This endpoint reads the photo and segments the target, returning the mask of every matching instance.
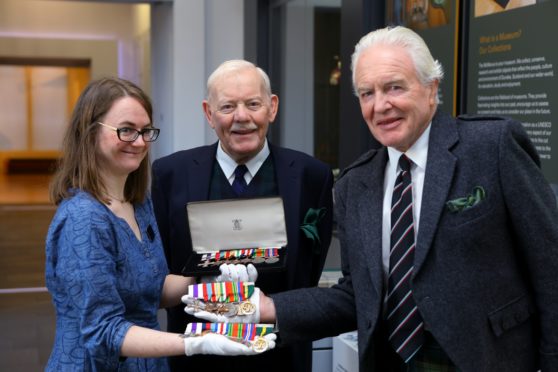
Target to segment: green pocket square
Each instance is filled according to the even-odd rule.
[[[446,202],[446,206],[450,212],[456,213],[467,209],[472,207],[476,205],[480,202],[485,199],[486,195],[484,189],[480,186],[475,186],[473,189],[471,194],[465,197],[454,199]]]
[[[317,225],[321,220],[324,216],[327,208],[323,207],[319,209],[309,208],[304,218],[303,223],[300,228],[308,239],[312,240],[312,249],[315,255],[320,253],[320,243],[321,243]]]

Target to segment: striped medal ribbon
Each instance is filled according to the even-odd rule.
[[[211,283],[204,283],[189,285],[188,292],[189,295],[196,299],[203,300],[207,302],[231,302],[233,303],[246,301],[252,296],[255,287],[253,282],[215,282]]]
[[[253,260],[257,258],[261,258],[266,259],[279,256],[279,251],[280,247],[260,247],[256,248],[236,249],[226,250],[222,250],[203,254],[200,261],[203,262],[217,262],[215,263],[242,259],[246,259]]]
[[[268,342],[263,336],[267,334],[273,333],[274,325],[270,324],[240,323],[189,323],[186,328],[185,336],[199,336],[208,332],[222,335],[241,342],[245,342],[257,352],[265,352],[268,348]]]

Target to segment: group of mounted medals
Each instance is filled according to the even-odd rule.
[[[250,315],[254,313],[257,306],[248,300],[254,292],[254,282],[214,282],[190,285],[188,289],[188,297],[186,301],[186,308],[192,308],[196,312],[201,310],[230,318],[237,316]],[[268,350],[268,344],[263,335],[273,332],[273,325],[246,323],[189,323],[185,332],[185,336],[198,336],[209,332],[221,334],[252,347],[255,352],[262,352]]]
[[[272,247],[270,248],[259,248],[239,249],[225,250],[202,254],[200,261],[197,265],[199,267],[204,267],[219,266],[224,263],[229,264],[258,264],[263,263],[272,264],[279,261],[279,247]]]

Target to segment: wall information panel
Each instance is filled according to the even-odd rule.
[[[470,5],[467,89],[467,106],[465,112],[489,115],[499,115],[511,117],[523,123],[541,158],[543,172],[556,191],[558,182],[558,132],[552,128],[558,125],[558,81],[557,77],[558,49],[554,46],[558,31],[558,0],[473,0]]]

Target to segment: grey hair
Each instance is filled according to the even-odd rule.
[[[408,52],[410,57],[414,64],[417,75],[423,85],[428,85],[436,80],[441,81],[444,74],[442,66],[439,61],[434,59],[429,49],[423,39],[416,33],[410,29],[402,26],[388,27],[373,31],[362,37],[355,47],[354,53],[352,54],[351,63],[353,90],[357,91],[355,76],[357,62],[362,52],[375,45],[380,44],[404,47]],[[439,101],[438,94],[436,96],[437,103]]]
[[[240,72],[240,71],[250,69],[255,69],[261,77],[261,84],[262,92],[266,95],[266,99],[272,96],[270,80],[265,71],[251,62],[244,60],[228,60],[219,65],[207,79],[207,86],[206,99],[210,100],[216,81],[227,75]]]

